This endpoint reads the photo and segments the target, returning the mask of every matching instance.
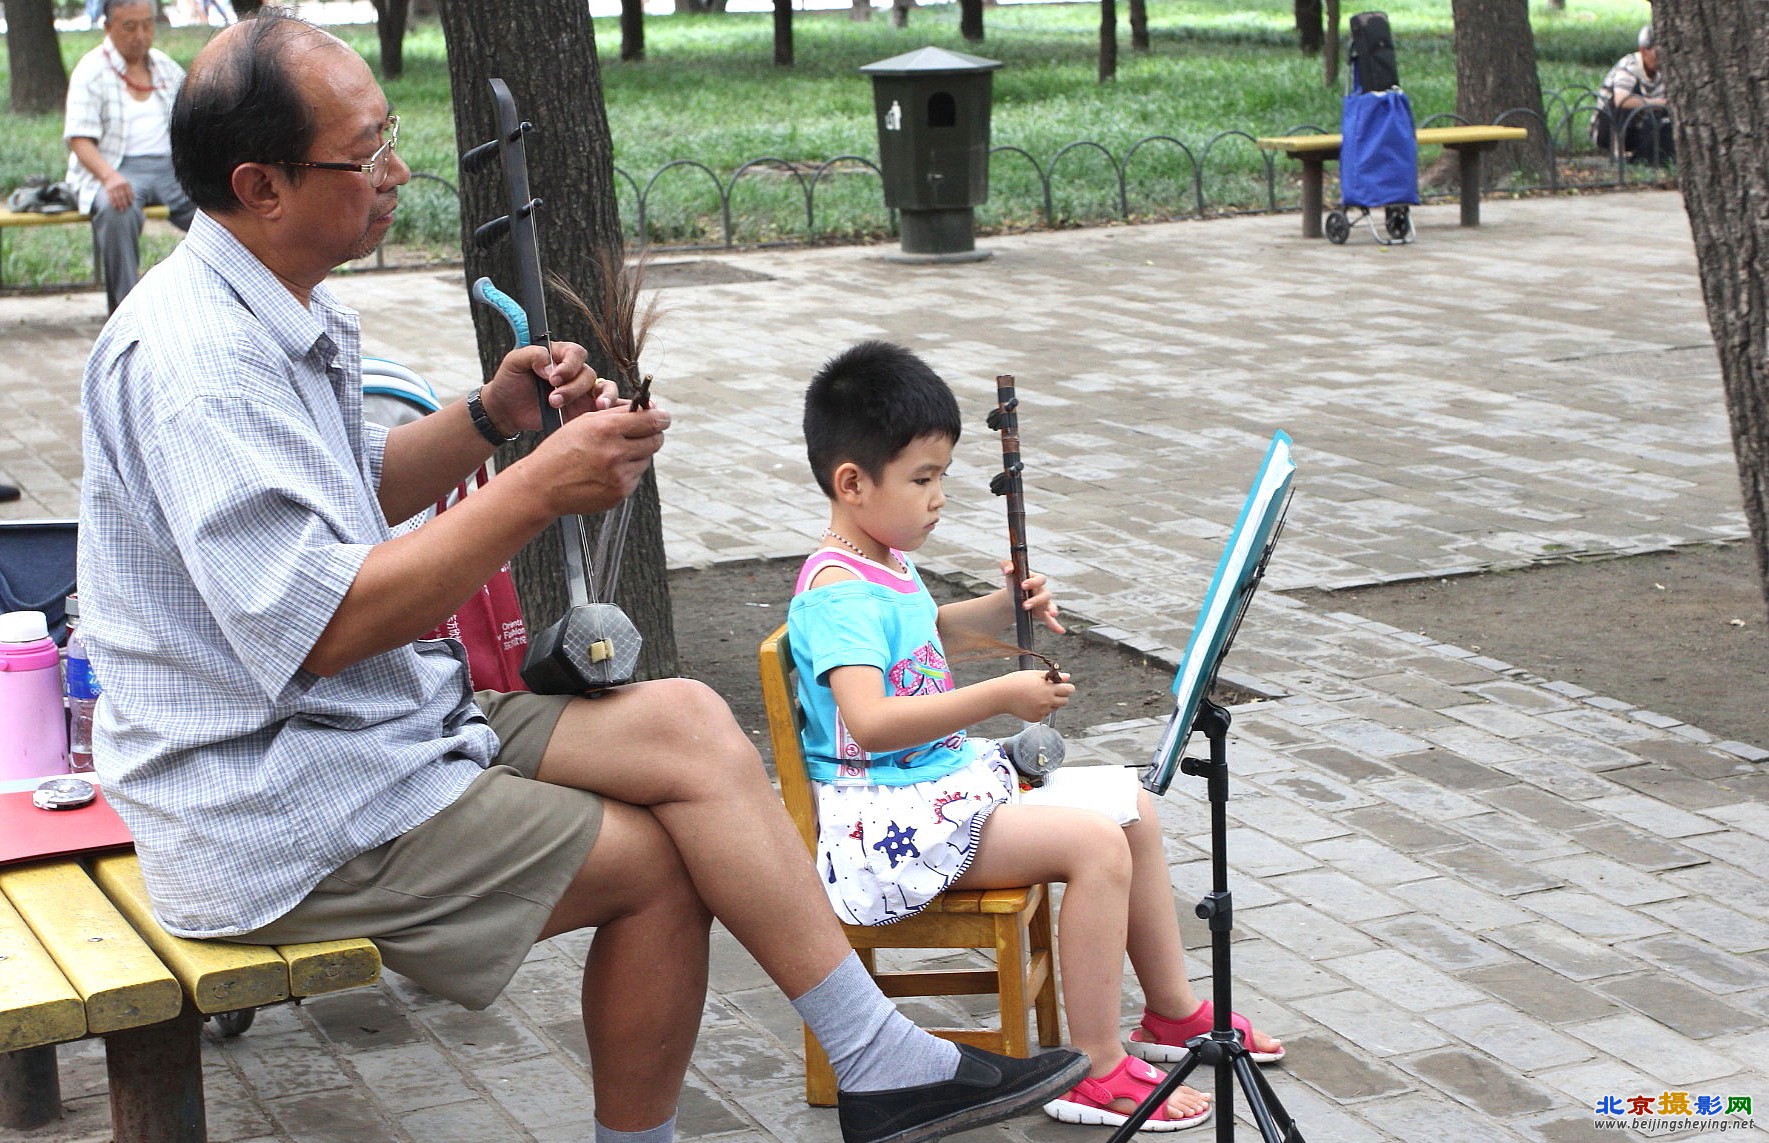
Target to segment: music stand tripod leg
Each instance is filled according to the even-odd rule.
[[[1212,857],[1212,888],[1195,909],[1198,916],[1206,921],[1212,935],[1212,982],[1213,1028],[1209,1034],[1192,1039],[1178,1064],[1111,1137],[1108,1143],[1128,1143],[1198,1063],[1210,1066],[1215,1070],[1216,1092],[1214,1104],[1217,1143],[1231,1143],[1234,1139],[1234,1089],[1239,1082],[1264,1143],[1305,1143],[1302,1133],[1256,1066],[1238,1031],[1232,1027],[1232,985],[1230,939],[1232,924],[1232,896],[1227,883],[1227,824],[1228,776],[1226,738],[1231,718],[1227,709],[1205,700],[1194,719],[1194,729],[1204,734],[1209,744],[1210,760],[1182,759],[1181,772],[1205,778],[1211,811]]]

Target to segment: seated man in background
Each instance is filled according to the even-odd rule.
[[[1608,73],[1599,92],[1599,107],[1592,120],[1591,135],[1596,146],[1626,155],[1630,160],[1664,164],[1673,158],[1673,142],[1663,73],[1660,69],[1651,24],[1642,27],[1637,38],[1638,50],[1623,57]]]
[[[104,40],[76,64],[69,78],[63,138],[71,149],[66,179],[75,189],[80,211],[91,214],[95,248],[106,287],[108,308],[112,312],[137,282],[143,206],[158,203],[168,206],[173,225],[187,230],[195,208],[174,178],[168,127],[174,100],[185,73],[170,57],[152,47],[156,5],[148,0],[103,0]]]

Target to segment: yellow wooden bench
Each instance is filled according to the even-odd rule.
[[[125,852],[83,861],[64,859],[0,868],[0,1127],[25,1129],[47,1122],[61,1113],[54,1045],[96,1035],[105,1039],[113,1135],[117,1143],[202,1143],[205,1137],[200,1036],[203,1017],[251,1011],[256,1007],[372,983],[380,973],[380,957],[365,939],[272,947],[182,939],[166,934],[152,918],[136,857]]]
[[[1524,128],[1487,125],[1423,128],[1415,132],[1418,146],[1441,146],[1456,151],[1459,157],[1461,225],[1471,227],[1479,225],[1481,155],[1501,143],[1522,140],[1529,135]],[[1302,162],[1302,225],[1304,238],[1322,237],[1324,164],[1338,159],[1342,141],[1341,135],[1312,134],[1306,135],[1260,138],[1255,141],[1257,148],[1281,152]]]
[[[5,235],[8,229],[67,225],[89,223],[91,218],[88,214],[69,211],[51,214],[32,212],[16,212],[0,206],[0,286],[4,286],[5,249],[4,244]],[[157,204],[143,208],[146,218],[164,220],[170,217],[167,207]],[[99,278],[101,273],[95,261],[94,278]]]

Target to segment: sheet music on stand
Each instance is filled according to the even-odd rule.
[[[1276,544],[1289,503],[1294,466],[1289,435],[1279,430],[1272,438],[1210,584],[1174,678],[1175,708],[1142,782],[1151,793],[1164,795],[1179,765],[1199,710],[1209,693]]]

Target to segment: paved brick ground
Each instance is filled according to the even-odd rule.
[[[1293,216],[989,239],[993,261],[961,267],[901,267],[859,248],[714,256],[735,282],[670,289],[646,362],[678,420],[660,464],[670,559],[683,565],[804,552],[822,524],[797,434],[799,392],[817,363],[858,337],[889,336],[922,350],[954,384],[973,430],[957,451],[947,516],[923,560],[944,571],[986,577],[1000,549],[998,505],[983,487],[1000,454],[982,424],[997,372],[1018,375],[1029,469],[1032,550],[1071,608],[1158,655],[1176,656],[1266,436],[1280,426],[1297,440],[1298,493],[1268,587],[1338,586],[1517,564],[1577,551],[1635,552],[1744,535],[1725,415],[1680,200],[1671,194],[1487,203],[1483,230],[1456,229],[1453,207],[1421,210],[1419,244],[1401,250],[1302,242]],[[1234,712],[1232,825],[1238,1005],[1290,1044],[1290,1060],[1266,1073],[1313,1143],[1434,1139],[1489,1143],[1649,1137],[1593,1126],[1597,1099],[1684,1092],[1769,1099],[1769,783],[1764,743],[1721,742],[1697,727],[1351,614],[1313,610],[1267,590],[1250,613],[1230,663],[1239,680],[1276,698]],[[592,1113],[574,994],[585,942],[571,937],[537,949],[505,998],[486,1013],[466,1013],[392,978],[379,988],[264,1012],[246,1037],[208,1044],[210,1122],[215,1140],[543,1140],[588,1138]],[[721,933],[703,1031],[681,1116],[684,1138],[835,1140],[834,1116],[801,1103],[797,1024],[751,960]],[[28,489],[2,516],[71,515],[77,502],[77,364],[103,318],[101,294],[0,300],[0,472]],[[452,395],[477,373],[458,270],[339,278],[339,290],[365,313],[365,347],[420,368]],[[1162,804],[1177,896],[1188,905],[1208,883],[1206,811],[1198,790],[1179,783]],[[107,1139],[101,1054],[88,1043],[63,1051],[67,1120],[29,1139]],[[1142,763],[1160,726],[1141,721],[1088,730],[1077,751],[1098,761]],[[1032,1116],[966,1137],[1020,1143],[1104,1137]],[[1196,975],[1208,977],[1208,947],[1186,910]]]

